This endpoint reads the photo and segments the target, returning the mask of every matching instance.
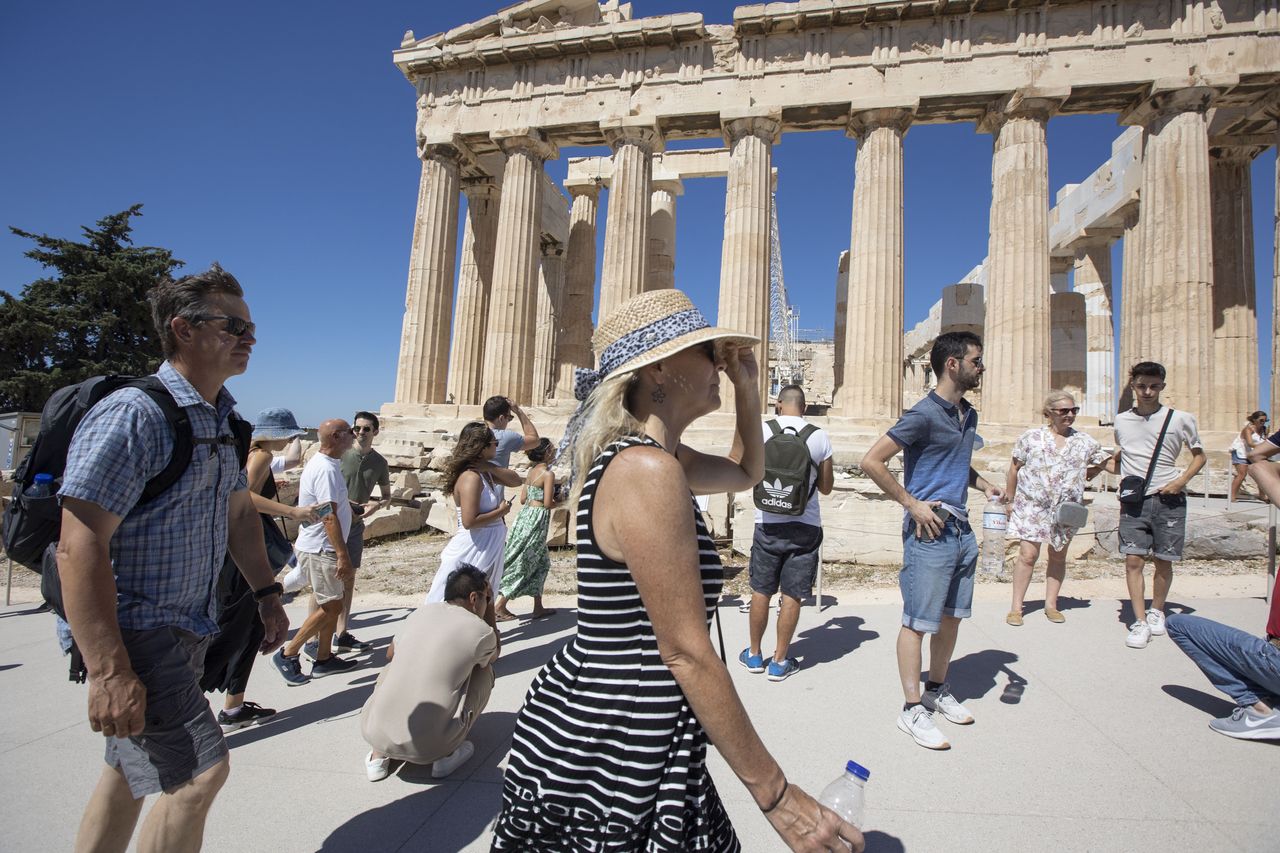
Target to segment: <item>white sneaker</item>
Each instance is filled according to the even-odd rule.
[[[937,728],[933,721],[931,712],[922,705],[916,705],[907,710],[902,711],[897,720],[897,727],[902,731],[910,735],[916,743],[926,748],[937,750],[945,750],[950,748],[950,744]]]
[[[1149,643],[1152,633],[1151,627],[1147,621],[1136,621],[1130,626],[1130,630],[1126,640],[1126,644],[1129,648],[1140,649],[1145,648]]]
[[[365,764],[368,781],[375,782],[386,778],[390,773],[391,757],[386,757],[374,759],[372,751],[366,754]]]
[[[471,741],[465,740],[453,753],[434,762],[432,766],[432,777],[438,779],[447,777],[464,764],[473,756],[475,749]]]
[[[925,691],[922,696],[922,702],[930,711],[941,712],[946,719],[955,724],[966,725],[974,723],[974,718],[967,710],[950,692],[948,684],[944,683],[935,691]]]
[[[1162,611],[1155,609],[1148,609],[1146,612],[1146,621],[1153,636],[1162,636],[1166,634],[1165,621],[1165,616]]]

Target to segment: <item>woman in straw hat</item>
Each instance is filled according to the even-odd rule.
[[[578,634],[536,676],[517,721],[503,789],[503,809],[494,827],[492,850],[737,851],[741,847],[705,765],[708,736],[788,846],[795,850],[862,849],[862,834],[788,781],[754,729],[707,632],[722,586],[722,566],[694,503],[693,494],[746,491],[764,475],[755,338],[709,326],[682,292],[658,289],[632,298],[602,323],[592,338],[600,369],[578,372],[575,394],[582,403],[561,444],[571,452],[578,524]],[[733,384],[737,430],[729,457],[706,455],[680,443],[690,422],[719,408],[721,370]]]

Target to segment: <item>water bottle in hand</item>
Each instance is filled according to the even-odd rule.
[[[1005,537],[1008,519],[1007,509],[1000,498],[991,498],[983,512],[983,538],[981,546],[980,568],[984,574],[999,574],[1003,571],[1005,554]]]
[[[861,829],[863,823],[865,806],[864,790],[865,784],[869,777],[869,770],[853,761],[848,761],[844,772],[824,789],[819,799],[820,803],[829,808],[847,822]]]

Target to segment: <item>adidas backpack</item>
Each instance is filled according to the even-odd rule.
[[[798,432],[792,427],[782,427],[775,418],[767,422],[772,434],[765,443],[765,471],[763,480],[755,488],[753,494],[755,506],[760,510],[781,515],[798,516],[803,514],[816,487],[816,478],[810,483],[810,471],[815,467],[807,443],[808,439],[819,427],[808,423]]]

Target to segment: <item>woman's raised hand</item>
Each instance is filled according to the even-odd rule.
[[[726,345],[724,351],[725,375],[736,386],[745,385],[754,386],[757,382],[759,375],[759,368],[753,346],[740,346]]]
[[[832,851],[861,853],[866,845],[860,829],[843,820],[831,810],[821,805],[798,786],[788,785],[780,802],[766,816],[772,826],[791,850],[806,853],[828,853]]]

